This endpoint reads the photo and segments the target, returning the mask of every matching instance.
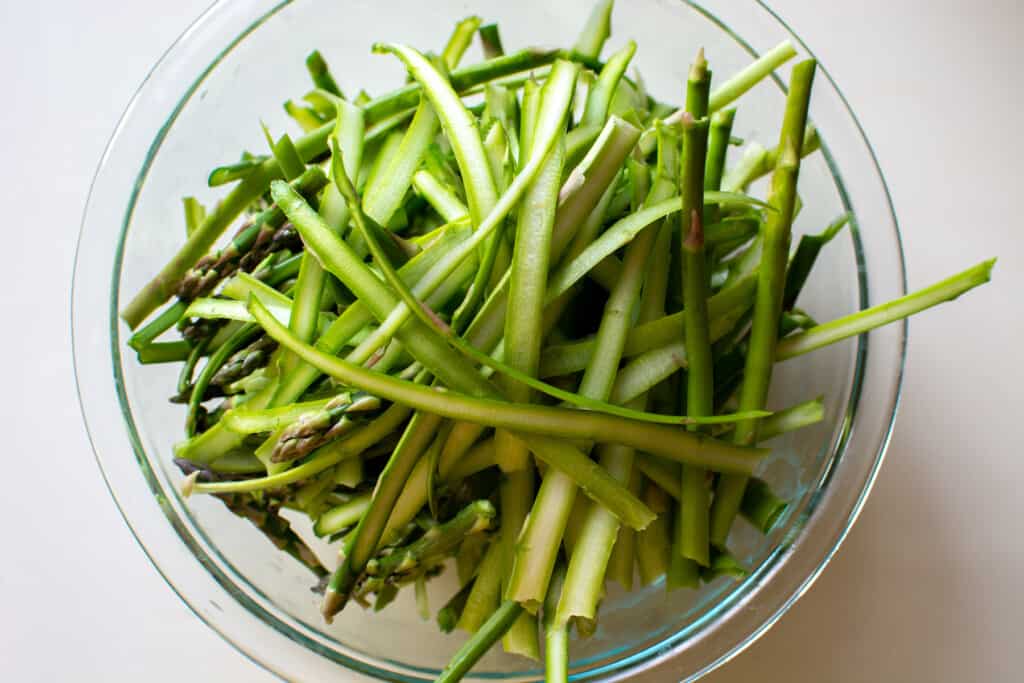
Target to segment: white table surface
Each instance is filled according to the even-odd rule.
[[[903,229],[911,287],[922,286],[991,255],[1002,256],[992,284],[945,310],[924,315],[912,322],[904,400],[886,465],[856,527],[822,578],[765,637],[709,679],[716,683],[747,681],[1016,681],[1024,668],[1022,633],[1024,558],[1020,509],[1024,459],[1014,442],[1024,393],[1019,349],[1024,330],[1021,209],[1021,78],[1024,50],[1017,36],[1024,22],[1020,0],[866,0],[831,3],[779,0],[773,4],[829,68],[863,122],[889,182]],[[208,0],[126,3],[112,0],[0,2],[0,83],[6,96],[0,106],[0,197],[5,208],[2,356],[8,381],[2,394],[6,465],[0,507],[5,532],[0,573],[0,679],[10,681],[269,681],[273,678],[245,659],[193,616],[156,574],[133,540],[104,488],[82,429],[74,391],[68,335],[68,292],[80,213],[95,165],[116,120],[148,68]]]

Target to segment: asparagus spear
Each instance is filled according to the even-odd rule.
[[[713,414],[714,383],[708,313],[709,278],[707,273],[703,231],[704,209],[700,194],[704,189],[707,163],[708,129],[707,123],[684,118],[683,152],[681,161],[680,182],[684,221],[689,220],[689,227],[682,244],[684,315],[687,367],[686,401],[687,413],[700,416]],[[711,493],[707,487],[708,472],[702,468],[683,466],[681,488],[682,493],[674,551],[687,560],[705,566],[709,565],[708,514]],[[701,50],[690,72],[687,95],[687,113],[693,117],[706,117],[711,79]]]
[[[749,347],[740,398],[740,408],[745,409],[764,408],[774,360],[778,329],[784,294],[786,268],[800,162],[800,152],[816,65],[812,59],[794,66],[779,145],[781,151],[773,178],[770,201],[776,210],[770,214],[763,232],[762,253]],[[711,510],[711,542],[720,547],[724,546],[734,518],[739,510],[747,480],[747,476],[727,475],[721,478],[717,486]],[[738,444],[754,444],[757,440],[757,420],[739,422],[734,433],[734,442]]]

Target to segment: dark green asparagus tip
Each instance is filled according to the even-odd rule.
[[[307,57],[305,62],[307,66],[311,71],[315,70],[321,72],[326,70],[327,66],[319,50],[313,50]]]

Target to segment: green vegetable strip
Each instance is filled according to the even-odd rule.
[[[441,59],[448,70],[456,68],[482,22],[478,16],[470,16],[458,22],[441,55]]]
[[[783,310],[792,309],[805,283],[822,248],[830,242],[849,221],[850,215],[845,213],[827,227],[821,234],[813,235],[804,235],[801,239],[787,270],[785,290],[783,298]]]
[[[209,384],[213,377],[227,359],[252,339],[259,331],[255,325],[247,324],[240,328],[219,348],[210,356],[195,382],[189,399],[185,427],[187,436],[191,437],[195,434],[198,416],[198,412]]]
[[[599,57],[605,43],[611,34],[611,16],[614,4],[614,0],[599,0],[594,6],[573,48],[574,51],[588,58],[595,59]]]
[[[496,264],[503,270],[508,266],[507,260],[502,264],[498,264],[498,254],[508,245],[503,235],[507,223],[503,220],[481,247],[480,264],[467,293],[452,317],[452,328],[458,332],[462,331],[475,314],[491,280]],[[505,180],[506,164],[508,160],[508,139],[501,125],[493,125],[484,142],[493,176],[499,189],[503,192],[507,189]]]
[[[130,328],[135,328],[154,310],[174,293],[181,278],[213,245],[222,233],[239,214],[266,190],[271,180],[283,177],[276,160],[269,159],[264,161],[243,179],[216,207],[154,279],[149,282],[121,311],[121,315]],[[475,86],[503,76],[524,71],[551,63],[558,57],[558,51],[524,50],[517,53],[453,71],[450,76],[451,87],[463,93]],[[364,107],[366,122],[370,127],[366,133],[369,140],[373,124],[384,123],[391,115],[400,116],[397,121],[404,120],[405,112],[416,106],[420,96],[420,84],[411,84],[374,100]],[[295,146],[303,160],[307,162],[327,151],[327,138],[336,125],[332,120],[296,141]]]
[[[641,130],[615,115],[609,117],[608,121],[584,158],[572,171],[564,183],[560,192],[560,202],[552,237],[552,263],[558,263],[578,228],[592,212],[618,173],[625,159],[635,146]]]
[[[507,365],[529,376],[536,376],[540,352],[543,299],[549,264],[551,235],[557,203],[564,151],[559,144],[555,146],[537,177],[526,192],[519,212],[509,288],[509,305],[506,312],[504,339],[509,350],[505,355]],[[498,432],[496,439],[499,460],[507,470],[523,469],[528,463],[528,453],[522,447],[522,442],[510,438],[503,432]],[[531,397],[530,389],[518,382],[506,381],[502,385],[508,398],[516,402],[529,402]],[[522,163],[526,164],[531,152],[528,146],[532,139],[532,132],[526,127],[534,122],[524,115],[522,135],[524,156]],[[532,96],[529,84],[524,96],[524,113],[531,108],[531,100],[539,97],[539,92]]]
[[[436,618],[439,629],[444,633],[449,633],[454,630],[463,611],[474,583],[472,577],[438,612]],[[466,544],[464,544],[460,549],[460,557]]]
[[[272,144],[272,150],[274,158],[282,169],[284,179],[290,182],[299,177],[306,168],[290,137],[285,133],[277,142]],[[270,141],[268,132],[268,143]]]
[[[671,524],[673,508],[670,497],[660,486],[649,480],[644,483],[642,499],[658,517],[643,531],[637,532],[636,558],[642,586],[650,585],[667,572],[669,565],[671,542]],[[677,476],[671,483],[679,481]],[[639,463],[644,462],[641,456]],[[678,491],[678,486],[672,487]]]
[[[152,343],[140,349],[137,353],[138,361],[142,364],[148,364],[174,362],[185,361],[191,352],[192,346],[186,341],[180,340],[173,342],[158,342]]]
[[[203,221],[207,213],[206,209],[195,197],[186,197],[182,199],[185,218],[186,230],[186,236],[190,236]]]
[[[502,548],[502,593],[507,592],[511,572],[514,565],[518,538],[529,512],[536,490],[533,467],[527,459],[522,468],[506,473],[499,489],[502,509],[501,514],[501,522],[502,532],[498,542]],[[503,639],[503,647],[505,651],[533,659],[539,659],[539,647],[536,616],[524,611],[505,635]],[[512,447],[519,453],[528,454],[528,447],[524,442],[520,441]],[[515,437],[505,432],[498,432],[507,436],[503,437],[514,441]]]
[[[707,121],[695,122],[691,117],[704,117],[707,112],[710,75],[701,50],[690,72],[687,89],[687,115],[683,122],[683,150],[680,169],[680,191],[683,207],[682,218],[688,229],[682,245],[684,319],[687,365],[686,412],[702,416],[714,413],[714,378],[708,315],[709,277],[707,273],[703,231],[704,211],[702,196],[705,183],[709,129]],[[673,553],[681,554],[686,561],[708,566],[710,562],[708,509],[711,502],[706,469],[683,466],[681,481],[682,494]]]
[[[421,102],[393,157],[382,172],[374,176],[365,189],[363,199],[363,211],[379,225],[387,225],[401,204],[412,182],[412,178],[439,129],[438,119],[425,97]],[[350,177],[356,177],[356,171],[349,171]]]
[[[884,325],[900,320],[939,304],[953,300],[968,291],[990,280],[995,258],[981,263],[951,277],[898,299],[816,326],[804,332],[779,341],[775,355],[775,361],[786,360],[863,333]]]
[[[320,515],[314,526],[314,530],[317,535],[323,537],[338,533],[358,523],[370,505],[371,494],[367,493],[355,496],[347,502],[331,508]],[[342,462],[360,462],[355,459],[350,459]]]
[[[785,279],[803,136],[816,64],[812,59],[796,65],[793,71],[779,146],[781,152],[772,182],[770,200],[776,211],[770,213],[762,234],[762,252],[749,346],[739,401],[741,410],[764,408],[775,357],[778,330],[785,285]],[[734,518],[740,508],[747,477],[725,475],[719,480],[711,510],[711,542],[720,547],[724,547]],[[757,442],[757,420],[738,422],[734,435],[734,443],[749,445]]]
[[[778,148],[767,150],[756,142],[748,145],[745,154],[738,164],[727,172],[723,178],[722,185],[723,190],[730,191],[743,191],[753,182],[773,172],[778,159]],[[816,129],[812,124],[808,124],[804,136],[801,152],[801,157],[806,157],[820,149],[820,138]]]
[[[444,220],[450,222],[464,218],[468,218],[468,208],[440,181],[427,170],[420,170],[413,175],[412,185],[427,201]]]
[[[506,632],[519,617],[523,610],[519,604],[513,601],[506,601],[501,605],[460,649],[456,653],[437,679],[435,683],[455,683],[461,680],[498,639]]]
[[[129,338],[128,345],[137,351],[141,351],[155,341],[159,336],[179,322],[185,313],[188,306],[187,302],[178,300],[169,306],[159,315]]]
[[[717,112],[711,117],[706,164],[704,174],[704,190],[717,191],[721,190],[722,183],[732,129],[736,112],[735,108]],[[720,212],[717,206],[709,206],[704,209],[705,241],[711,243],[710,236],[713,232],[711,225],[719,223]]]
[[[313,340],[319,315],[326,274],[313,255],[305,252],[302,259],[296,284],[293,308],[289,324],[290,330],[301,340],[308,342]],[[337,144],[345,144],[346,160],[350,165],[348,173],[357,174],[360,166],[363,146],[364,124],[362,113],[359,108],[339,99],[336,103],[338,112],[336,128],[332,135]],[[325,200],[319,211],[330,228],[340,235],[346,226],[348,216],[346,211],[337,205],[337,197],[330,185],[325,192]],[[282,368],[286,373],[296,361],[287,355],[282,361]]]
[[[636,43],[630,41],[609,60],[601,71],[597,81],[589,91],[585,110],[580,125],[585,126],[603,126],[606,120],[614,93],[636,51]]]
[[[618,525],[617,535],[613,545],[606,573],[607,579],[616,582],[626,590],[630,592],[633,588],[634,571],[636,548],[636,540],[638,532],[630,528]],[[634,495],[641,496],[642,476],[634,464],[631,468],[629,483],[629,489]],[[644,396],[644,405],[648,397]]]
[[[209,174],[207,180],[208,187],[216,187],[243,179],[245,178],[267,161],[267,156],[247,156],[237,163],[220,166],[212,170]],[[318,126],[321,125],[318,121]]]
[[[403,61],[414,79],[421,84],[424,93],[432,105],[452,145],[464,181],[470,214],[473,224],[478,227],[494,207],[498,199],[496,188],[474,117],[469,113],[447,79],[436,70],[421,54],[406,46],[394,44],[375,44],[373,50],[378,53],[390,52]]]
[[[525,193],[518,216],[509,289],[511,302],[506,313],[505,338],[510,350],[505,359],[510,366],[530,376],[536,375],[540,352],[543,298],[549,262],[551,234],[557,205],[559,186],[564,160],[564,148],[557,142],[534,181]],[[535,494],[534,477],[526,444],[504,431],[498,431],[495,436],[496,458],[508,474],[502,484],[502,542],[504,549],[503,577],[512,575],[516,552],[515,545]],[[505,650],[537,658],[536,618],[525,611],[504,638]],[[533,151],[534,129],[540,116],[541,94],[528,85],[524,93],[521,166],[527,164]],[[504,382],[505,395],[512,401],[528,403],[531,398],[530,388],[515,382]],[[509,581],[503,581],[506,597],[509,593]]]
[[[680,211],[681,205],[678,197],[660,202],[628,215],[611,226],[595,240],[581,253],[569,262],[560,266],[550,278],[546,299],[549,303],[567,291],[599,263],[620,248],[631,241],[638,233],[652,223]],[[734,204],[760,204],[758,200],[739,194],[715,192],[706,192],[703,199],[707,202],[724,202]]]
[[[315,50],[306,57],[306,67],[316,87],[326,91],[331,94],[339,98],[343,97],[342,92],[331,73],[327,64],[318,50]]]
[[[392,511],[382,538],[383,545],[391,544],[406,525],[412,521],[427,501],[427,484],[429,477],[429,463],[422,458],[416,465]],[[464,457],[457,462],[442,456],[437,463],[436,476],[441,482],[454,483],[495,464],[494,452],[495,448],[494,439],[487,439],[474,445]]]
[[[185,314],[190,318],[213,319],[225,319],[246,322],[253,322],[252,318],[247,309],[245,303],[238,301],[230,301],[218,298],[201,298],[191,302]],[[268,308],[277,318],[287,324],[291,317],[290,307],[283,307],[275,302],[265,302]]]
[[[286,112],[300,127],[304,133],[308,133],[320,127],[324,122],[313,108],[301,106],[290,99],[284,103],[283,107]]]
[[[560,623],[555,619],[558,602],[561,596],[565,573],[564,566],[559,565],[553,573],[544,604],[545,660],[545,683],[567,683],[569,658],[568,645],[568,624]]]
[[[611,393],[634,312],[639,306],[647,264],[659,233],[658,226],[643,230],[629,245],[625,254],[622,274],[605,307],[595,344],[595,353],[585,372],[579,391],[606,397]],[[587,509],[580,535],[573,548],[555,620],[563,625],[573,618],[586,621],[594,621],[612,548],[619,530],[619,522],[605,510],[591,504]],[[632,477],[634,450],[618,443],[599,447],[600,464],[619,482],[628,486]],[[662,173],[650,199],[656,201],[673,191]],[[629,407],[635,409],[644,409],[647,397],[638,397]]]
[[[486,551],[478,569],[476,579],[465,606],[457,624],[458,629],[471,633],[476,633],[482,626],[499,605],[502,564],[503,558],[499,532],[498,537],[494,538]]]
[[[488,24],[480,27],[479,32],[480,40],[485,59],[493,59],[505,54],[501,39],[499,29],[497,24]]]
[[[777,496],[766,482],[755,477],[750,479],[746,488],[741,506],[741,514],[746,520],[763,534],[770,533],[788,507],[788,502]]]
[[[456,92],[464,93],[481,84],[514,74],[525,72],[550,64],[563,55],[561,51],[529,48],[508,55],[453,70],[449,75],[448,81]],[[386,117],[416,106],[420,98],[421,88],[419,83],[412,83],[373,100],[364,107],[368,122],[376,122]]]
[[[789,41],[785,41],[766,53],[740,72],[725,82],[710,94],[709,111],[714,112],[726,107],[737,99],[787,61],[797,54],[795,49]]]

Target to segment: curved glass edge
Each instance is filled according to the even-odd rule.
[[[162,571],[159,564],[144,544],[125,513],[118,498],[115,494],[111,486],[102,462],[99,457],[95,441],[90,430],[90,442],[92,443],[97,456],[97,461],[99,465],[113,497],[115,498],[129,527],[148,555],[156,568],[172,587],[202,620],[224,636],[226,640],[249,657],[253,661],[263,666],[268,666],[265,662],[259,661],[249,655],[242,646],[235,642],[208,619],[190,603],[188,599],[176,587],[166,573]],[[773,624],[778,618],[810,585],[827,563],[838,547],[838,543],[842,541],[841,537],[817,570],[812,576],[808,578],[803,587],[786,602],[777,612],[774,616],[767,620],[760,630],[756,633],[752,635],[726,655],[712,663],[697,675],[702,675],[719,665],[736,654],[744,648],[765,630]],[[588,678],[598,675],[603,675],[615,672],[622,672],[623,668],[627,668],[641,660],[649,659],[653,649],[665,654],[665,641],[653,648],[649,648],[625,660],[621,660],[615,664],[596,670],[590,670],[583,674]],[[862,492],[858,501],[850,517],[850,521],[846,528],[847,532],[849,527],[856,518],[874,480],[881,462],[881,457],[891,433],[892,419],[890,419],[888,428],[880,445],[878,457],[877,457],[867,485]],[[152,73],[156,72],[171,53],[175,51],[179,44],[186,40],[203,24],[209,20],[210,16],[214,14],[224,3],[223,2],[215,5],[202,15],[165,54],[161,60],[154,68]],[[109,144],[100,163],[100,167],[97,173],[97,177],[105,164],[110,150],[113,145],[133,108],[135,102],[143,92],[146,82],[144,81],[143,85],[139,92],[128,107]],[[238,38],[233,45],[254,29],[267,18],[272,15],[281,7],[289,3],[279,3],[267,11],[243,33]],[[788,553],[788,548],[784,546],[780,546],[769,557],[759,570],[765,569],[766,566],[774,565]],[[117,348],[118,326],[116,318],[116,305],[112,311],[112,322],[111,333],[114,339],[114,348]],[[766,7],[762,3],[762,7],[773,16],[784,29],[806,50],[806,47],[778,17]],[[892,416],[895,417],[895,410],[899,397],[899,390],[902,377],[902,371],[897,380],[896,393],[893,404]],[[85,405],[80,386],[79,389],[79,397],[82,402],[83,412],[83,417],[86,422],[86,426],[88,431],[88,417],[85,411]],[[395,672],[391,671],[386,672],[374,669],[372,670],[365,670],[365,673],[376,674],[385,674],[390,676],[394,676]],[[75,275],[76,285],[79,277],[80,255],[76,255],[76,271]],[[161,495],[158,482],[150,480],[151,487],[156,486],[153,491],[157,496]],[[79,366],[77,359],[78,354],[77,350],[78,346],[77,342],[73,341],[76,349],[76,376],[80,377]],[[862,339],[861,347],[858,351],[859,354],[866,354],[866,344]],[[193,87],[179,105],[179,110],[191,94],[195,86]],[[154,154],[159,145],[158,139],[150,150],[150,154]],[[72,301],[72,318],[74,318],[75,313],[74,309],[76,298],[73,294]],[[904,325],[904,333],[902,337],[902,344],[903,350],[905,350],[906,330]],[[849,113],[858,129],[860,129],[860,124],[850,111]],[[900,262],[902,267],[902,246],[898,245],[900,253]],[[861,129],[861,136],[870,150],[868,143]],[[91,201],[92,189],[90,192],[90,201],[87,205],[86,210],[87,215]],[[230,590],[230,587],[221,582],[222,586],[234,594],[235,592]],[[173,116],[165,124],[167,127],[173,123]],[[141,448],[139,444],[135,438],[133,445],[136,448]],[[344,663],[350,666],[356,664],[356,662],[345,661]],[[215,59],[208,68],[211,69],[217,64]],[[844,446],[848,434],[841,439]],[[79,244],[79,249],[81,249],[82,238],[80,235]],[[849,107],[844,98],[843,101],[849,112]],[[842,97],[841,92],[835,87],[836,92]],[[896,235],[897,242],[899,242],[899,235],[897,230]],[[202,79],[205,73],[196,82],[197,85]],[[701,9],[695,2],[690,4]],[[85,224],[85,220],[83,217],[83,231]],[[117,259],[120,264],[120,252]],[[93,188],[97,182],[94,178]],[[894,226],[895,224],[895,217],[892,218]],[[874,158],[873,149],[870,154]],[[360,665],[355,668],[364,669]],[[224,50],[221,54],[221,56],[227,52]],[[827,76],[830,82],[832,77]],[[881,178],[880,170],[878,170],[879,176]],[[732,593],[740,592],[738,589]],[[672,656],[670,651],[667,656]],[[115,368],[119,364],[115,362]],[[236,593],[233,597],[239,597]],[[875,161],[876,168],[877,170],[877,161]],[[418,678],[408,680],[419,680]],[[845,530],[842,536],[845,537]],[[891,200],[890,202],[890,212],[891,210]],[[119,247],[119,252],[123,243]],[[866,297],[866,292],[862,295]],[[117,372],[121,369],[117,367]],[[887,187],[885,192],[888,193]],[[884,180],[882,182],[884,188]],[[903,278],[905,282],[905,274]],[[284,635],[289,636],[285,632]],[[428,673],[424,671],[421,673]]]

